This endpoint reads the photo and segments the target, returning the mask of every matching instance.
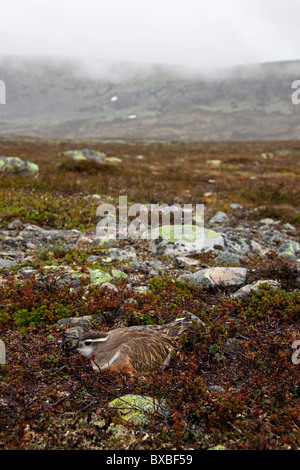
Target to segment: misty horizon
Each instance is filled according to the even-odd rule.
[[[297,16],[298,4],[297,0],[285,0],[285,2],[275,2],[271,0],[238,0],[214,0],[210,3],[199,3],[194,0],[126,0],[110,0],[110,2],[95,0],[76,1],[66,0],[53,0],[49,2],[12,0],[1,7],[0,56],[37,57],[67,57],[73,60],[95,60],[141,64],[162,64],[171,66],[205,70],[209,69],[233,67],[250,64],[277,62],[296,60],[299,56],[300,33]]]
[[[292,60],[285,60],[272,62],[250,63],[243,63],[225,67],[197,67],[175,64],[158,63],[109,60],[98,58],[71,57],[35,55],[31,56],[0,55],[0,66],[7,66],[11,68],[37,64],[48,67],[62,67],[81,77],[85,75],[90,79],[109,79],[115,81],[122,81],[133,78],[140,79],[144,76],[149,76],[157,74],[163,74],[172,76],[173,78],[212,79],[232,78],[236,77],[241,78],[250,78],[252,74],[256,76],[263,74],[267,71],[269,67],[278,65],[284,67],[291,74],[295,73],[295,79],[300,78],[300,57]]]

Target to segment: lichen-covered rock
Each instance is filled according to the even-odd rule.
[[[98,151],[87,149],[83,149],[81,150],[72,150],[66,151],[62,154],[64,155],[72,158],[72,160],[76,162],[85,161],[93,161],[97,163],[102,163],[105,161],[106,155],[105,153]]]
[[[218,211],[209,221],[209,225],[218,225],[228,221],[229,219],[229,217],[224,212],[220,211]]]
[[[119,279],[123,279],[127,278],[127,274],[120,270],[114,269],[112,269],[111,273],[113,277]]]
[[[132,249],[128,250],[128,251],[123,249],[117,248],[110,248],[107,253],[109,254],[101,261],[109,263],[113,261],[133,260],[136,259],[136,254],[134,250]]]
[[[73,150],[65,151],[63,154],[64,156],[71,157],[73,161],[77,163],[86,161],[86,162],[90,161],[94,162],[98,164],[109,163],[121,163],[122,161],[120,158],[116,157],[107,157],[105,153],[104,152],[87,149],[83,149],[79,150]]]
[[[0,156],[0,172],[11,174],[16,174],[14,173],[20,174],[31,175],[36,176],[39,171],[38,165],[32,162],[23,160],[18,157],[14,157]]]
[[[222,235],[210,229],[204,229],[203,236],[197,237],[196,234],[196,225],[188,226],[184,226],[184,233],[185,237],[180,237],[182,226],[176,229],[176,226],[166,226],[159,228],[159,236],[161,237],[155,239],[152,244],[152,249],[155,254],[174,255],[188,255],[211,251],[217,249],[224,249],[224,239]]]
[[[278,252],[279,256],[287,258],[295,258],[300,257],[300,243],[297,242],[293,240],[288,240],[279,247]]]
[[[97,285],[100,285],[104,283],[109,282],[112,280],[112,276],[108,273],[102,270],[98,269],[91,269],[90,272],[90,276],[91,282],[92,282]]]
[[[117,409],[119,413],[123,420],[130,422],[136,425],[140,425],[147,424],[149,421],[148,415],[156,412],[162,415],[168,414],[169,412],[167,404],[163,401],[159,401],[150,397],[143,396],[137,395],[129,394],[115,399],[109,403],[109,407]]]

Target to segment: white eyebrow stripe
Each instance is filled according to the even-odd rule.
[[[114,354],[114,355],[107,363],[100,367],[101,370],[108,368],[116,361],[120,354],[120,351],[118,351],[118,352]]]
[[[87,339],[84,341],[93,342],[91,343],[103,342],[107,341],[108,337],[108,334],[107,336],[103,338],[91,339]]]

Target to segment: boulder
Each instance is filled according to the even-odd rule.
[[[4,268],[8,268],[13,267],[17,265],[17,262],[12,260],[1,258],[0,259],[0,269]]]
[[[229,217],[223,212],[222,211],[218,211],[208,222],[210,226],[217,225],[224,223],[229,221]]]
[[[247,285],[246,285],[242,287],[236,292],[232,296],[240,299],[244,298],[248,295],[253,291],[257,291],[262,285],[267,285],[272,287],[276,289],[280,288],[280,284],[278,281],[272,280],[260,280]]]
[[[111,163],[119,163],[123,161],[119,158],[115,157],[107,157],[105,153],[104,152],[87,149],[82,149],[80,150],[71,150],[63,152],[63,155],[69,157],[75,162],[77,163],[82,162],[94,162],[98,164]]]
[[[236,286],[244,284],[246,281],[247,273],[247,269],[243,268],[235,267],[216,267],[214,268],[209,268],[198,270],[193,273],[187,274],[182,275],[177,278],[180,281],[188,281],[197,286],[207,287],[224,286]]]
[[[143,425],[149,422],[148,414],[158,413],[161,415],[165,415],[169,414],[169,408],[165,401],[160,401],[151,397],[129,394],[115,399],[109,403],[109,407],[116,409],[123,420],[130,422],[136,425]]]
[[[18,157],[14,157],[0,156],[0,172],[11,174],[19,174],[37,176],[39,169],[38,165],[29,161],[24,161]]]
[[[219,234],[213,230],[208,229],[204,229],[203,234],[205,236],[196,237],[196,226],[193,225],[184,227],[186,238],[176,238],[178,233],[179,235],[181,230],[176,231],[176,227],[168,226],[163,226],[164,230],[160,232],[161,237],[152,241],[152,251],[156,254],[172,255],[179,256],[181,255],[186,256],[216,250],[224,249],[224,239],[222,234]]]
[[[112,276],[108,273],[102,270],[98,269],[93,269],[95,270],[90,270],[90,276],[91,282],[97,285],[100,285],[104,283],[109,282],[112,280]]]
[[[291,258],[295,259],[300,257],[300,243],[297,242],[292,240],[288,240],[279,247],[278,252],[279,256],[287,258]]]

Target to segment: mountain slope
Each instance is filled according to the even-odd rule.
[[[116,65],[113,70],[92,68],[88,65],[71,61],[36,59],[7,59],[0,60],[0,78],[6,83],[6,105],[0,105],[0,134],[13,134],[63,138],[141,138],[167,140],[239,140],[300,139],[300,106],[294,106],[291,100],[293,80],[299,79],[300,61],[236,67],[228,70],[216,70],[209,73],[183,72],[176,68],[159,66],[132,68],[127,64]]]

